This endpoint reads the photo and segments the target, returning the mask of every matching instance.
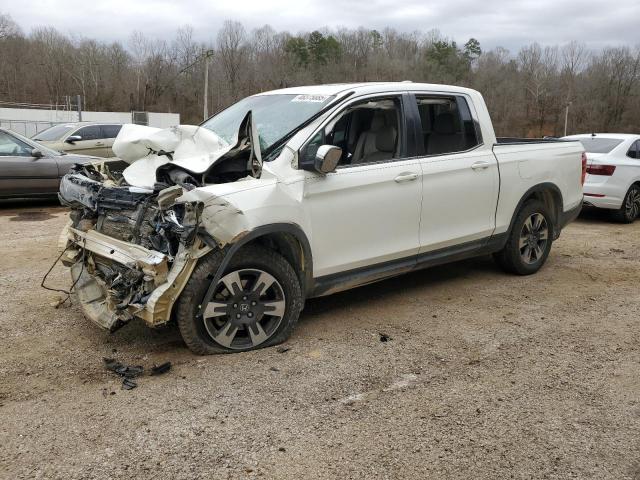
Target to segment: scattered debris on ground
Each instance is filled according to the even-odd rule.
[[[126,390],[130,390],[136,388],[137,384],[133,379],[144,374],[144,367],[139,365],[126,365],[112,358],[103,358],[104,365],[106,369],[113,372],[122,377],[123,377],[122,388]],[[169,371],[172,366],[171,362],[166,362],[159,365],[153,365],[149,372],[150,377],[163,374]]]
[[[159,375],[163,374],[167,372],[171,369],[172,365],[171,362],[165,362],[165,363],[158,365],[154,365],[151,369],[150,375],[154,376],[155,375]]]
[[[471,478],[478,480],[533,478],[618,480],[639,478],[638,433],[640,429],[640,345],[638,274],[640,270],[640,221],[624,226],[609,223],[606,216],[587,216],[568,226],[554,244],[548,264],[535,276],[506,276],[486,257],[422,271],[334,295],[310,300],[289,343],[241,354],[196,357],[184,346],[176,325],[157,332],[136,321],[114,334],[105,333],[84,318],[78,303],[55,310],[49,303],[60,293],[44,294],[38,283],[57,255],[58,236],[69,215],[56,205],[47,207],[56,217],[42,222],[9,222],[8,209],[0,210],[0,296],[0,398],[1,478],[107,478],[117,480],[136,478],[311,478]],[[145,369],[132,392],[122,389],[122,376],[104,368],[102,356]],[[68,271],[57,265],[50,275],[50,286],[70,287]],[[149,377],[154,365],[159,367],[169,359],[173,365],[164,377]],[[381,343],[380,333],[394,338]]]

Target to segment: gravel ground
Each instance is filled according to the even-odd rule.
[[[616,225],[600,214],[586,214],[567,228],[554,246],[546,267],[534,277],[515,277],[501,273],[487,257],[423,271],[310,302],[285,350],[273,348],[242,354],[196,357],[185,348],[175,327],[155,331],[134,323],[111,335],[85,321],[77,304],[54,308],[58,295],[39,288],[40,280],[57,255],[56,242],[67,212],[53,203],[0,203],[0,477],[7,478],[311,478],[458,478],[462,479],[553,478],[640,479],[640,335],[639,308],[640,224]],[[147,367],[170,360],[174,368],[164,376],[140,376],[138,389],[122,391],[120,379],[103,368],[102,356]],[[68,288],[68,276],[63,267],[55,267],[48,284]]]

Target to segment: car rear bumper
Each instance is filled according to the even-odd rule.
[[[609,209],[617,209],[621,207],[625,193],[624,185],[620,185],[617,176],[617,171],[613,176],[597,175],[587,174],[583,188],[584,194],[584,202],[585,206]]]
[[[604,194],[584,193],[583,203],[585,207],[593,207],[607,209],[618,209],[622,206],[622,201],[620,198],[603,195]]]

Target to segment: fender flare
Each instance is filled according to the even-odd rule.
[[[239,240],[232,244],[227,246],[222,250],[224,255],[222,262],[213,276],[211,283],[203,299],[203,305],[208,302],[213,295],[216,286],[222,277],[232,258],[239,249],[250,242],[258,238],[269,234],[278,233],[285,233],[294,236],[299,242],[302,248],[304,267],[304,274],[305,284],[302,292],[306,295],[313,288],[313,266],[311,248],[307,236],[299,225],[292,223],[278,223],[261,226],[256,228],[243,235]]]
[[[508,228],[505,240],[511,235],[516,218],[526,200],[533,194],[538,193],[542,193],[546,191],[551,191],[556,195],[559,200],[559,204],[555,205],[556,209],[554,213],[553,232],[553,240],[557,239],[560,233],[561,225],[561,217],[563,213],[564,206],[564,202],[562,194],[558,186],[550,182],[544,182],[530,187],[522,196],[515,208]]]

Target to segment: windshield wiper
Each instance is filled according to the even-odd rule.
[[[307,126],[322,115],[347,98],[355,92],[351,91],[333,101],[303,122],[270,145],[264,152],[263,157],[263,161],[269,161],[272,155],[278,151],[282,147],[299,131]]]

